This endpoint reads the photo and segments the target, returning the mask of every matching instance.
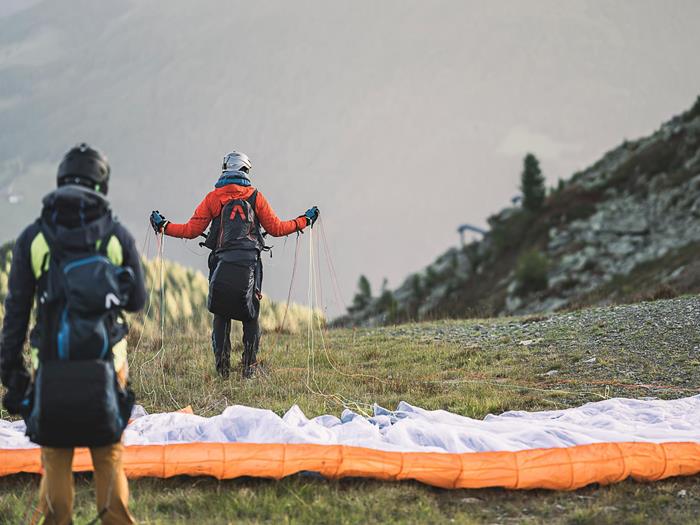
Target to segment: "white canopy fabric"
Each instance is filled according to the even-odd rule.
[[[156,445],[205,442],[212,443],[300,444],[344,445],[396,452],[434,452],[455,453],[511,451],[545,448],[559,448],[598,443],[639,442],[659,443],[678,442],[700,442],[700,395],[676,400],[652,400],[612,399],[563,410],[535,412],[514,411],[477,420],[441,410],[430,411],[401,402],[394,412],[375,406],[375,416],[367,418],[346,409],[340,417],[324,415],[309,419],[296,405],[281,417],[269,410],[240,406],[227,407],[220,415],[208,418],[184,413],[164,413],[147,415],[141,406],[134,409],[133,418],[124,435],[124,445]],[[24,435],[24,422],[0,420],[0,449],[22,449],[35,447]]]

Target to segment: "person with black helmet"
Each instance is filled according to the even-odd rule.
[[[111,168],[104,155],[86,144],[81,144],[69,150],[58,167],[57,189],[44,198],[41,216],[21,233],[14,246],[0,345],[0,379],[7,390],[3,398],[3,407],[12,414],[22,414],[27,424],[27,435],[40,446],[43,469],[38,509],[47,524],[72,523],[73,489],[72,462],[74,446],[88,446],[92,455],[98,510],[103,523],[135,523],[128,509],[128,488],[122,465],[122,447],[120,439],[134,401],[127,384],[126,327],[121,311],[138,311],[144,307],[146,296],[140,259],[132,236],[113,216],[106,197]],[[30,334],[30,370],[25,366],[22,351],[36,297],[37,321]]]
[[[224,378],[229,377],[231,344],[230,338],[231,320],[243,321],[242,375],[247,378],[253,376],[257,362],[256,357],[260,340],[259,315],[262,281],[261,252],[266,249],[262,231],[274,237],[285,236],[313,225],[319,216],[319,209],[315,206],[296,218],[288,221],[280,220],[264,196],[251,184],[250,175],[252,164],[248,156],[241,152],[233,151],[224,156],[221,173],[213,190],[206,195],[187,223],[177,224],[170,222],[158,211],[151,212],[150,221],[156,233],[182,238],[193,239],[203,234],[207,227],[211,224],[205,245],[212,250],[209,260],[209,274],[210,286],[208,304],[209,309],[214,315],[212,335],[212,343],[217,372]]]

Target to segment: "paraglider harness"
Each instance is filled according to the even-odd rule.
[[[271,247],[265,245],[264,237],[268,234],[263,232],[255,210],[257,190],[248,199],[233,199],[224,205],[219,216],[212,221],[212,225],[201,246],[208,248],[212,251],[209,257],[209,285],[208,308],[210,312],[223,317],[240,321],[250,321],[258,316],[263,272],[260,254],[265,251],[270,251]]]
[[[114,367],[112,347],[126,336],[128,329],[121,314],[135,282],[132,269],[116,265],[107,255],[107,248],[113,234],[115,223],[105,200],[93,191],[84,195],[90,202],[80,199],[82,189],[65,192],[62,199],[58,189],[56,199],[46,200],[39,226],[49,248],[42,267],[47,269],[40,278],[37,306],[37,328],[38,366],[33,384],[26,400],[25,419],[29,438],[37,444],[52,447],[103,446],[119,442],[134,403],[133,391],[119,385]],[[75,228],[66,228],[60,224],[61,214],[75,214],[76,203],[80,208],[81,225]],[[96,205],[102,214],[87,224],[83,222],[84,214],[90,206],[94,217]]]

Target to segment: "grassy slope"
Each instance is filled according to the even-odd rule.
[[[696,393],[700,374],[700,300],[683,299],[522,320],[454,321],[371,330],[339,330],[326,333],[328,360],[317,335],[315,351],[310,355],[305,336],[268,334],[261,345],[266,372],[251,382],[215,378],[207,333],[185,336],[168,331],[163,352],[155,340],[146,339],[132,355],[132,377],[141,401],[149,411],[171,409],[190,404],[198,414],[210,415],[233,403],[270,408],[281,413],[296,402],[311,416],[329,412],[338,414],[343,407],[332,394],[340,394],[353,401],[393,407],[401,399],[428,408],[443,408],[473,417],[510,409],[546,409],[568,407],[610,396],[637,396],[678,397]],[[444,491],[409,482],[397,484],[360,480],[327,481],[298,475],[280,482],[248,479],[223,481],[201,478],[132,481],[133,512],[145,523],[310,522],[345,523],[372,522],[545,523],[695,523],[700,509],[700,477],[643,484],[630,481],[608,487],[591,487],[567,494],[542,491],[510,492],[500,490]],[[29,475],[0,479],[0,522],[17,523],[34,501],[38,479]],[[78,477],[77,524],[93,516],[92,491],[88,474]],[[313,356],[315,375],[307,383],[308,361]]]

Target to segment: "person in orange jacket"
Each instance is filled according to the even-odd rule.
[[[243,346],[242,365],[244,378],[251,377],[254,373],[260,337],[259,315],[262,281],[261,252],[266,249],[262,230],[275,237],[285,236],[313,225],[319,216],[319,209],[314,206],[295,219],[284,221],[279,219],[265,197],[250,182],[251,161],[244,153],[233,151],[224,157],[221,175],[215,185],[215,189],[208,193],[187,223],[181,224],[170,222],[158,210],[151,213],[150,221],[155,232],[174,237],[193,239],[203,234],[207,228],[211,224],[205,245],[212,250],[209,259],[209,276],[210,286],[208,307],[214,314],[212,340],[216,368],[221,377],[228,378],[230,371],[230,354],[231,350],[230,333],[232,318],[243,322]]]

